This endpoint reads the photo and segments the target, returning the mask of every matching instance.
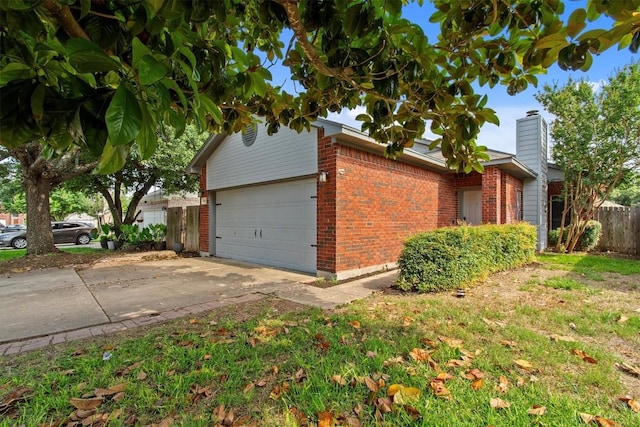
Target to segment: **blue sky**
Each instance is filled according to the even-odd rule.
[[[516,120],[525,116],[528,110],[539,110],[549,124],[553,119],[535,99],[534,95],[546,84],[552,85],[556,83],[561,86],[565,84],[570,77],[574,80],[584,79],[592,82],[596,87],[624,66],[640,59],[640,55],[631,53],[627,48],[618,51],[616,46],[595,58],[589,71],[565,72],[555,65],[548,70],[546,75],[538,75],[539,83],[537,88],[531,86],[524,92],[513,96],[507,95],[505,86],[497,86],[492,89],[485,87],[477,87],[477,93],[489,95],[487,106],[496,111],[501,123],[499,127],[494,125],[488,124],[483,127],[478,140],[479,144],[494,149],[511,153],[515,153],[515,136]],[[407,10],[407,18],[423,26],[429,39],[436,40],[438,32],[438,26],[428,22],[429,17],[434,9],[430,2],[426,1],[422,9],[415,4],[411,4]],[[360,129],[360,125],[354,118],[364,110],[351,110],[346,110],[339,114],[331,114],[328,118]],[[567,18],[577,7],[585,7],[587,0],[570,0],[565,2],[565,14]],[[609,28],[611,21],[602,18],[594,24],[601,28]],[[279,84],[278,79],[274,74],[274,83]]]

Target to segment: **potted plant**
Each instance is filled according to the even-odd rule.
[[[121,227],[121,234],[119,239],[122,243],[124,251],[131,251],[136,250],[140,241],[140,231],[138,225],[136,224],[131,225],[127,224],[123,224]]]
[[[109,249],[114,250],[115,246],[114,242],[116,239],[115,233],[112,227],[108,224],[102,224],[101,227],[101,233],[98,237],[102,248],[105,249]],[[110,242],[113,244],[109,245],[109,243]]]
[[[148,227],[153,242],[153,246],[155,250],[166,250],[166,243],[165,238],[167,230],[167,225],[159,223],[157,224],[150,224]]]

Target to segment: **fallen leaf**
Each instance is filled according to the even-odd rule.
[[[628,321],[629,319],[628,317],[624,315],[620,315],[619,319],[616,321],[619,323],[624,323]]]
[[[508,391],[509,387],[509,382],[507,378],[505,376],[501,375],[499,381],[499,383],[495,385],[495,390],[501,392],[501,393],[505,393]]]
[[[248,393],[255,388],[255,385],[252,381],[245,386],[243,390],[243,394],[247,394]]]
[[[526,371],[530,371],[535,370],[535,369],[532,363],[526,360],[520,359],[514,361],[514,362],[517,367]]]
[[[421,338],[420,341],[423,344],[427,346],[432,348],[436,348],[437,347],[437,343],[435,341],[428,338]]]
[[[597,361],[582,350],[578,349],[572,349],[571,352],[573,354],[580,358],[584,361],[593,364],[597,364]]]
[[[632,411],[637,413],[640,412],[640,402],[636,400],[631,396],[624,396],[619,398],[619,400],[627,404]]]
[[[268,382],[268,380],[264,378],[259,380],[254,383],[256,387],[260,387],[261,388],[266,386]]]
[[[499,343],[501,345],[512,348],[513,347],[517,347],[517,342],[508,340],[500,340]]]
[[[438,381],[444,382],[449,380],[453,378],[453,375],[450,374],[446,372],[441,372],[436,376],[435,380]]]
[[[473,368],[473,369],[466,371],[463,376],[467,379],[472,380],[481,379],[479,378],[484,378],[485,374],[477,368]]]
[[[71,398],[70,401],[71,405],[78,409],[86,410],[93,409],[99,406],[103,401],[103,397],[95,397],[91,398]]]
[[[375,352],[371,351],[367,351],[366,356],[368,358],[374,358],[378,355]]]
[[[406,387],[402,385],[397,385],[397,390],[392,394],[388,392],[389,397],[392,397],[394,403],[400,405],[411,404],[415,404],[419,399],[421,392],[420,390],[414,387]]]
[[[192,324],[197,324],[198,322],[199,321],[195,318],[191,318],[190,320],[189,318],[189,323]]]
[[[137,379],[141,381],[146,379],[147,377],[147,375],[145,371],[144,370],[140,370],[137,375]]]
[[[31,393],[32,389],[24,387],[12,391],[3,396],[0,402],[0,415],[8,412],[19,402],[26,401],[28,397]]]
[[[409,355],[414,361],[419,362],[423,362],[427,361],[430,357],[430,352],[424,349],[418,348],[412,348],[414,349],[410,350]]]
[[[300,368],[300,369],[296,371],[293,378],[298,382],[300,382],[305,381],[303,380],[307,378],[307,375],[304,369],[305,368]]]
[[[415,320],[415,319],[409,316],[403,316],[403,326],[409,326],[416,321]]]
[[[395,366],[395,365],[404,363],[404,359],[402,356],[398,356],[398,357],[388,359],[383,362],[383,366],[386,367],[391,366]]]
[[[629,365],[625,363],[616,363],[616,367],[626,373],[636,377],[640,378],[640,368]]]
[[[374,381],[374,380],[367,376],[368,377],[364,377],[364,380],[365,384],[369,390],[373,393],[377,393],[379,391],[379,387],[378,383]]]
[[[576,338],[575,340],[573,337],[557,335],[558,334],[554,334],[549,336],[549,337],[552,341],[563,342],[576,342]]]
[[[318,418],[318,427],[333,427],[335,424],[333,417],[333,415],[328,411],[322,411],[317,414]]]
[[[451,393],[446,387],[443,382],[435,380],[432,380],[430,383],[432,389],[435,395],[442,398],[450,400],[452,399]]]
[[[512,404],[508,402],[498,398],[491,398],[490,400],[490,404],[491,408],[498,409],[502,409],[509,408]]]
[[[527,413],[530,415],[541,416],[545,414],[546,412],[546,408],[545,406],[537,405],[533,405],[532,407],[528,409]]]
[[[392,403],[390,399],[388,398],[381,397],[381,398],[376,399],[375,405],[377,410],[384,414],[384,413],[388,413],[392,411]]]
[[[111,396],[124,391],[126,387],[127,383],[119,383],[119,384],[106,388],[107,389],[98,388],[94,390],[94,395],[97,397],[107,396]]]
[[[471,385],[472,389],[475,391],[479,390],[483,385],[483,379],[479,378],[475,380],[474,380]]]
[[[222,403],[214,409],[212,413],[212,417],[211,417],[213,422],[220,422],[224,419],[226,415],[225,407]]]
[[[516,384],[519,388],[520,387],[524,386],[526,381],[525,378],[521,377],[517,377]]]
[[[461,340],[448,337],[444,336],[438,336],[438,339],[442,342],[448,346],[452,348],[456,348],[461,349],[464,345],[463,341]]]
[[[338,375],[333,375],[331,378],[331,382],[338,385],[344,386],[346,385],[346,381],[342,376]]]
[[[232,409],[230,409],[222,421],[222,425],[225,426],[232,426],[235,418],[234,413]]]
[[[357,329],[359,329],[361,326],[360,322],[356,320],[353,320],[348,323],[354,328]]]

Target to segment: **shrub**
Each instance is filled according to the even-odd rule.
[[[594,220],[589,220],[586,225],[585,231],[580,237],[574,249],[578,251],[583,251],[587,252],[592,250],[597,246],[602,230],[602,224]],[[548,237],[548,242],[550,247],[555,247],[558,241],[559,235],[559,229],[549,230]],[[567,245],[566,238],[566,229],[563,238],[563,247]]]
[[[398,263],[400,271],[397,284],[403,290],[424,292],[450,290],[485,278],[492,273],[517,267],[530,262],[534,259],[537,238],[535,226],[523,223],[508,225],[494,225],[447,227],[415,235],[406,241]]]

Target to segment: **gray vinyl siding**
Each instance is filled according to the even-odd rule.
[[[523,187],[523,219],[528,222],[538,227],[538,250],[544,250],[547,245],[547,176],[548,172],[547,153],[547,124],[541,116],[536,115],[517,120],[517,138],[516,142],[517,158],[525,165],[537,173],[537,178],[525,181]]]
[[[312,175],[317,173],[317,129],[312,127],[310,132],[298,133],[287,128],[281,128],[276,134],[268,136],[264,126],[259,124],[257,138],[251,146],[244,146],[241,133],[230,135],[224,140],[207,161],[206,167],[207,175],[207,190],[214,190],[293,178]]]

